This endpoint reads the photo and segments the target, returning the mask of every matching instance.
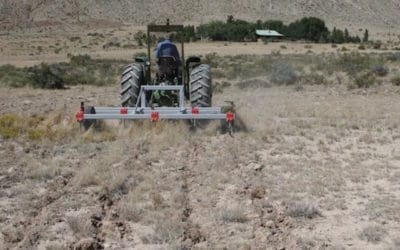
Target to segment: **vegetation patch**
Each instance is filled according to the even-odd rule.
[[[357,43],[361,42],[361,38],[357,36],[352,36],[347,29],[342,30],[335,27],[332,31],[327,28],[325,22],[321,19],[314,17],[306,17],[286,25],[281,20],[271,20],[263,21],[259,20],[254,23],[238,19],[235,19],[232,15],[227,18],[226,22],[220,21],[213,21],[209,23],[200,25],[195,32],[191,29],[185,32],[189,38],[194,35],[196,39],[203,38],[207,38],[216,41],[233,41],[237,42],[256,41],[257,37],[254,30],[261,29],[267,29],[275,30],[282,34],[287,38],[291,40],[304,40],[323,43]],[[366,30],[362,41],[367,42],[368,40],[368,30]]]
[[[359,74],[358,75],[357,73],[353,79],[353,82],[349,84],[349,89],[360,88],[368,88],[374,85],[376,81],[376,78],[373,73],[369,72],[364,72]]]
[[[278,62],[273,64],[271,69],[270,76],[271,81],[277,84],[281,85],[285,84],[287,85],[291,85],[297,82],[298,78],[298,76],[296,72],[293,67],[289,64],[284,62]]]
[[[37,88],[54,89],[60,89],[65,88],[66,85],[93,85],[102,86],[115,83],[119,77],[121,68],[128,62],[122,60],[100,59],[93,59],[88,55],[80,55],[74,56],[70,55],[70,61],[66,62],[51,64],[43,64],[31,67],[19,68],[9,65],[0,66],[0,85],[11,87],[18,87],[29,86]]]

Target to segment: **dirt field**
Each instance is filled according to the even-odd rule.
[[[371,88],[350,90],[343,84],[291,86],[269,86],[239,87],[243,80],[250,84],[270,80],[266,74],[254,79],[238,75],[228,87],[214,94],[213,104],[218,106],[229,100],[235,102],[239,121],[246,130],[237,131],[233,137],[219,132],[219,123],[212,123],[204,129],[192,132],[185,123],[171,122],[128,124],[126,128],[117,122],[108,123],[99,131],[80,131],[73,118],[82,100],[95,105],[119,105],[118,84],[105,87],[73,86],[65,90],[51,90],[0,88],[0,124],[3,128],[9,125],[19,128],[18,135],[12,138],[0,138],[0,248],[5,249],[275,249],[400,249],[400,135],[399,124],[400,118],[399,87],[391,84],[387,78]],[[188,45],[188,53],[207,54],[214,51],[221,56],[229,54],[272,54],[279,50],[281,54],[304,55],[310,50],[323,57],[324,53],[335,52],[343,47],[355,49],[348,44],[333,49],[331,45],[312,45],[283,43],[253,44],[194,43]],[[8,48],[1,53],[1,63],[28,66],[43,61],[51,62],[67,60],[68,48],[57,54],[46,49],[32,56],[32,49],[20,50],[10,39],[1,41]],[[112,49],[104,51],[98,47],[83,51],[102,58],[130,58],[132,54],[143,50]],[[214,79],[220,83],[228,80],[219,76]],[[392,70],[399,67],[398,63],[390,66]]]

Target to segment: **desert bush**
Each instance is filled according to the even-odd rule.
[[[298,76],[296,72],[292,66],[291,65],[284,62],[277,62],[272,65],[270,72],[270,78],[272,82],[281,85],[285,84],[287,85],[291,85],[297,82],[298,78]]]
[[[377,50],[381,49],[382,45],[382,42],[378,40],[379,41],[374,42],[373,44],[373,48]]]
[[[72,42],[80,41],[82,39],[80,37],[76,36],[75,37],[71,37],[68,39]]]
[[[101,86],[109,84],[114,84],[119,77],[123,66],[127,63],[126,61],[105,59],[93,59],[87,55],[76,55],[78,56],[69,55],[70,58],[70,62],[66,62],[53,64],[43,64],[27,68],[19,68],[9,65],[0,66],[0,83],[6,86],[13,87],[21,87],[29,85],[30,86],[39,88],[60,89],[64,88],[65,84],[71,85],[84,84],[96,85]]]
[[[302,75],[301,78],[301,82],[304,84],[317,85],[326,84],[327,82],[325,76],[317,73],[309,73],[311,74]]]
[[[400,61],[400,53],[398,52],[394,53],[391,53],[387,56],[387,60],[394,62],[396,61]]]
[[[108,42],[103,45],[103,49],[108,49],[114,47],[119,48],[121,47],[121,43],[117,42],[109,41],[111,42]]]
[[[62,48],[55,48],[54,51],[55,54],[59,54],[62,50]]]
[[[147,44],[147,37],[146,33],[142,32],[144,31],[140,31],[138,32],[134,35],[134,39],[136,42],[138,46],[144,46],[142,45]]]
[[[60,76],[61,70],[56,64],[51,66],[47,64],[43,63],[39,66],[35,66],[29,69],[29,71],[31,74],[31,84],[33,87],[51,89],[63,89],[64,87],[64,79]]]
[[[371,72],[375,74],[377,76],[378,76],[382,77],[387,75],[388,74],[388,70],[384,65],[380,65],[380,64],[378,65],[373,65],[371,68]]]
[[[22,87],[30,84],[31,83],[31,79],[29,73],[28,73],[26,68],[18,68],[14,66],[10,65],[2,65],[4,66],[0,66],[0,84],[5,86],[12,87]]]
[[[339,57],[334,63],[337,69],[338,70],[346,72],[353,75],[354,74],[361,71],[366,70],[368,70],[374,65],[384,64],[380,58],[371,56],[366,54],[361,54],[357,52],[353,52],[351,53],[345,53],[340,56]]]
[[[208,64],[209,65],[213,68],[217,68],[222,59],[221,57],[217,55],[217,53],[213,52],[215,53],[207,53],[202,59],[202,63]]]
[[[365,50],[366,49],[365,45],[362,44],[358,46],[358,49],[361,50]]]
[[[391,78],[391,80],[392,84],[396,86],[400,86],[400,75],[397,75]]]
[[[352,83],[349,84],[349,89],[360,88],[368,88],[374,85],[376,81],[376,78],[373,73],[369,72],[364,72],[362,73],[356,74],[353,79]]]
[[[312,219],[323,215],[321,214],[320,210],[312,203],[307,201],[299,201],[297,202],[292,202],[288,204],[287,209],[287,214],[292,217],[302,217]]]

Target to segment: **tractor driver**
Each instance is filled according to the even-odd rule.
[[[169,37],[166,37],[163,42],[158,43],[155,54],[156,57],[158,61],[158,59],[163,56],[171,56],[174,58],[178,65],[180,64],[180,58],[178,50],[176,46],[171,40]]]
[[[155,56],[157,60],[158,68],[158,79],[168,78],[169,79],[174,79],[174,77],[178,77],[179,73],[180,58],[178,50],[176,46],[168,36],[162,42],[158,43],[155,52]]]

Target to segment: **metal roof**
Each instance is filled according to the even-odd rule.
[[[281,34],[276,31],[272,30],[256,30],[256,34],[260,36],[276,37],[282,37],[285,36]]]

